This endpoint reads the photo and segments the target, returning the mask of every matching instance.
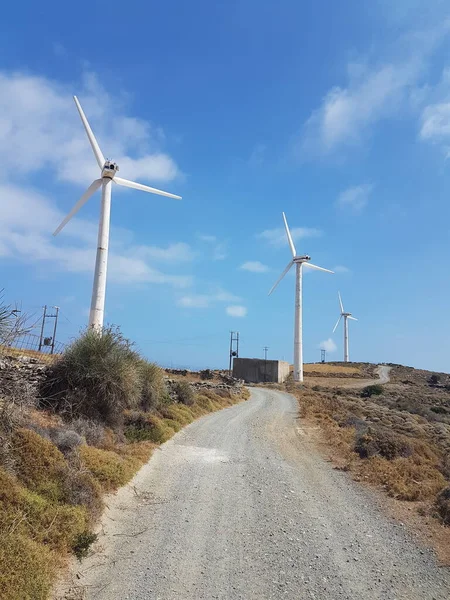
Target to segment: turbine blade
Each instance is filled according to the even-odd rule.
[[[333,330],[333,334],[335,332],[339,324],[342,317],[342,316],[341,314]]]
[[[297,256],[296,255],[296,251],[292,238],[288,225],[285,214],[284,212],[282,213],[286,231],[287,236],[293,257]]]
[[[70,212],[61,223],[52,235],[56,236],[69,221],[80,209],[95,192],[102,184],[102,179],[98,179],[93,182],[82,196],[74,206]]]
[[[329,270],[318,266],[311,263],[305,261],[303,264],[305,266],[318,270],[334,274],[334,271]]]
[[[74,95],[74,100],[85,129],[87,135],[97,162],[100,169],[103,169],[105,159],[103,155],[96,139],[94,135],[87,119],[79,102],[77,97]]]
[[[290,261],[285,269],[279,278],[270,290],[268,295],[272,295],[271,294],[275,289],[280,282],[288,272],[293,265],[295,264],[294,261]]]
[[[359,321],[358,320],[358,319],[352,316],[348,316],[347,318],[351,320]]]
[[[164,196],[176,199],[181,199],[181,196],[176,195],[154,188],[138,183],[118,177],[114,177],[113,180],[116,183],[122,186],[139,190]]]
[[[339,301],[340,305],[341,313],[344,313],[344,309],[341,297],[339,290],[338,292]]]

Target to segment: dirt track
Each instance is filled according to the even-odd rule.
[[[76,586],[85,588],[87,599],[106,600],[211,600],[315,599],[388,600],[444,600],[450,596],[450,575],[447,569],[438,567],[431,552],[416,545],[402,525],[385,516],[370,493],[350,480],[347,474],[335,470],[317,454],[296,421],[297,403],[293,397],[277,391],[254,388],[250,401],[202,418],[182,431],[157,451],[133,482],[135,488],[128,486],[109,502],[96,554],[77,568]]]

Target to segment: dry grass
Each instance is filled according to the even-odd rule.
[[[353,375],[361,375],[361,369],[356,366],[349,366],[335,365],[328,363],[313,363],[311,364],[304,364],[304,373],[307,375],[312,372],[327,374],[340,374],[352,376]]]

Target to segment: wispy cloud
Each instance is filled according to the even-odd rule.
[[[49,199],[31,188],[27,188],[11,184],[1,184],[0,189],[0,197],[8,199],[0,213],[0,257],[32,264],[44,262],[55,269],[75,273],[92,273],[94,267],[97,232],[97,224],[87,220],[76,218],[67,227],[58,239],[51,237],[49,229],[60,222],[64,216]],[[133,244],[133,234],[126,230],[112,228],[108,275],[110,280],[125,284],[146,282],[151,283],[164,283],[177,287],[188,287],[192,282],[189,276],[164,273],[149,263],[149,259],[171,259],[176,262],[174,249],[179,250],[180,244],[174,244],[168,248],[137,246]],[[189,246],[181,244],[185,251],[189,253]]]
[[[244,270],[256,273],[263,273],[269,271],[269,267],[266,265],[258,261],[248,261],[244,263],[239,267],[242,270]]]
[[[278,247],[282,247],[288,245],[286,234],[284,228],[276,228],[272,229],[266,230],[256,235],[257,238],[267,241],[271,246]],[[314,228],[295,227],[290,229],[293,240],[298,241],[305,238],[318,237],[322,235],[322,231],[318,229]]]
[[[239,305],[229,305],[231,306],[226,307],[226,314],[233,317],[237,317],[241,318],[246,316],[247,314],[247,308],[243,306]]]
[[[347,267],[343,265],[336,265],[332,270],[337,274],[347,274],[351,273],[351,270]]]
[[[367,205],[371,194],[374,188],[373,184],[363,184],[361,185],[353,186],[348,188],[339,194],[339,196],[336,202],[337,207],[344,210],[349,210],[355,213],[360,213]]]
[[[328,352],[331,353],[335,352],[337,349],[337,347],[335,343],[332,339],[333,338],[327,338],[329,339],[323,341],[319,344],[319,348]]]
[[[450,30],[450,21],[442,19],[439,23],[427,30],[410,31],[398,38],[392,47],[377,49],[375,60],[363,59],[347,64],[347,75],[345,84],[333,86],[325,95],[319,107],[314,110],[304,124],[300,135],[295,144],[295,151],[304,159],[331,154],[338,151],[342,154],[342,150],[361,146],[369,139],[375,124],[398,115],[413,114],[423,98],[424,86],[424,76],[431,56]]]
[[[209,234],[198,234],[198,239],[208,244],[212,247],[212,251],[209,252],[209,256],[214,260],[224,260],[227,256],[227,243],[218,239],[217,236]]]
[[[182,307],[189,308],[208,308],[216,304],[220,303],[237,302],[241,301],[241,298],[220,288],[209,293],[193,294],[184,295],[179,298],[177,304]]]

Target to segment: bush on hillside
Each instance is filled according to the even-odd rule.
[[[429,377],[428,382],[431,386],[435,386],[436,385],[440,382],[440,378],[439,375],[435,374],[433,374]]]
[[[121,422],[123,409],[138,407],[143,389],[141,373],[142,359],[117,329],[105,328],[100,336],[95,330],[88,330],[67,349],[59,361],[50,368],[48,377],[41,389],[42,404],[51,407],[67,417],[73,418],[81,416],[114,426]]]
[[[383,393],[383,389],[382,385],[378,384],[374,384],[366,387],[361,391],[361,397],[365,398],[370,397],[376,395],[380,395]]]
[[[450,487],[447,487],[439,493],[436,499],[435,505],[438,515],[444,524],[450,525]]]

